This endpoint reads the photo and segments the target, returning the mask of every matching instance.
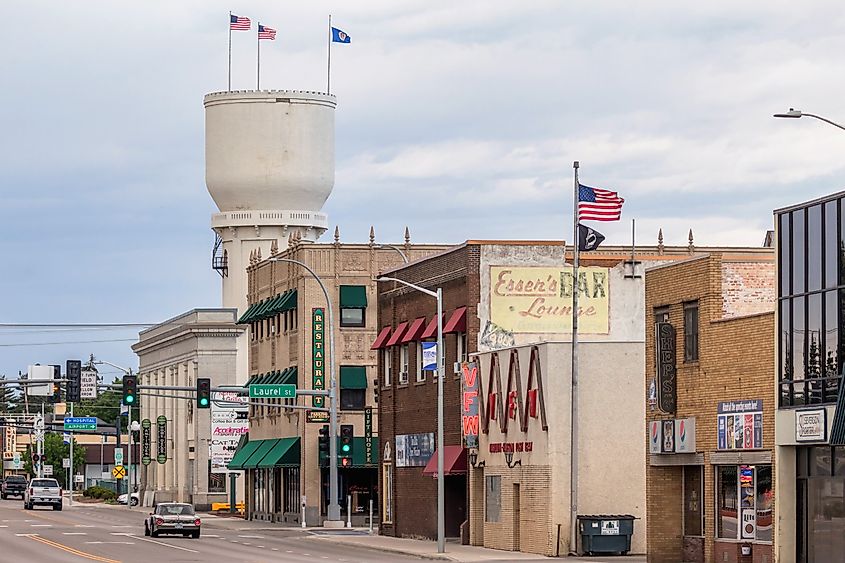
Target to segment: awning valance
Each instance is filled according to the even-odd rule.
[[[460,307],[453,312],[443,329],[443,333],[455,333],[466,332],[466,307]]]
[[[300,456],[301,450],[299,437],[289,437],[269,441],[273,443],[271,448],[264,458],[258,462],[257,468],[261,468],[280,467],[284,466],[289,467],[300,465]]]
[[[366,366],[340,366],[340,389],[367,389],[366,370]]]
[[[379,333],[376,339],[371,346],[371,350],[374,350],[386,347],[386,343],[388,339],[392,329],[392,327],[388,326],[382,329]]]
[[[242,446],[237,449],[232,459],[228,465],[228,469],[233,470],[242,470],[244,461],[246,461],[255,451],[259,445],[258,441],[247,441]]]
[[[459,445],[447,445],[444,449],[444,476],[463,474],[467,474],[467,456],[466,449]],[[441,448],[437,448],[422,472],[424,475],[437,477],[438,456]]]
[[[407,343],[412,341],[419,340],[420,335],[422,334],[425,328],[425,324],[426,320],[423,316],[414,320],[406,332],[402,339],[402,343]]]
[[[367,303],[366,286],[348,285],[340,285],[340,308],[367,308]]]
[[[276,440],[274,439],[267,440],[255,440],[258,442],[258,446],[251,456],[243,463],[243,469],[253,469],[257,468],[258,464],[269,452],[275,444]]]
[[[388,341],[386,346],[390,347],[398,344],[402,336],[408,325],[408,322],[401,322],[397,327],[393,334]]]

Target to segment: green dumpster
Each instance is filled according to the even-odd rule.
[[[624,555],[630,551],[635,517],[631,515],[578,515],[578,521],[581,539],[581,551],[587,555],[617,553]]]

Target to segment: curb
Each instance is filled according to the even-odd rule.
[[[384,553],[388,553],[411,556],[426,560],[453,561],[462,561],[447,554],[435,554],[421,553],[396,547],[372,545],[361,542],[345,541],[342,536],[312,535],[311,537],[333,542],[340,545],[346,545],[352,547],[363,548]]]

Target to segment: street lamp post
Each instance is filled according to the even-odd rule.
[[[344,527],[340,515],[340,506],[338,502],[339,493],[337,463],[337,449],[338,421],[337,404],[338,398],[334,364],[334,321],[332,301],[327,289],[317,274],[305,263],[293,259],[277,257],[271,257],[267,261],[276,262],[285,262],[299,265],[308,271],[322,289],[327,303],[329,331],[329,356],[328,354],[330,416],[329,427],[329,492],[330,498],[328,507],[326,527]],[[340,526],[332,525],[340,522]]]
[[[839,124],[833,121],[818,115],[804,112],[790,108],[789,112],[773,114],[773,117],[778,118],[792,118],[811,117],[822,121],[841,129],[845,130],[845,126]]]
[[[388,277],[379,277],[375,281],[393,281],[401,284],[436,298],[437,302],[437,443],[438,456],[437,463],[437,549],[438,553],[445,553],[445,517],[444,500],[445,496],[444,473],[444,457],[445,453],[444,436],[444,392],[443,388],[445,371],[444,366],[443,327],[442,292],[442,288],[437,288],[436,292],[396,278]]]

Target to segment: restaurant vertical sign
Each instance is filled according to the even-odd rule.
[[[478,366],[476,362],[463,362],[461,366],[461,427],[463,448],[478,448],[480,422],[479,409],[479,393]]]
[[[312,313],[312,389],[317,390],[324,390],[326,387],[325,352],[325,312],[324,308],[313,308]],[[324,423],[328,421],[328,413],[324,411],[308,411],[307,416],[307,421],[311,422]],[[312,396],[312,406],[319,408],[325,408],[325,396]]]

